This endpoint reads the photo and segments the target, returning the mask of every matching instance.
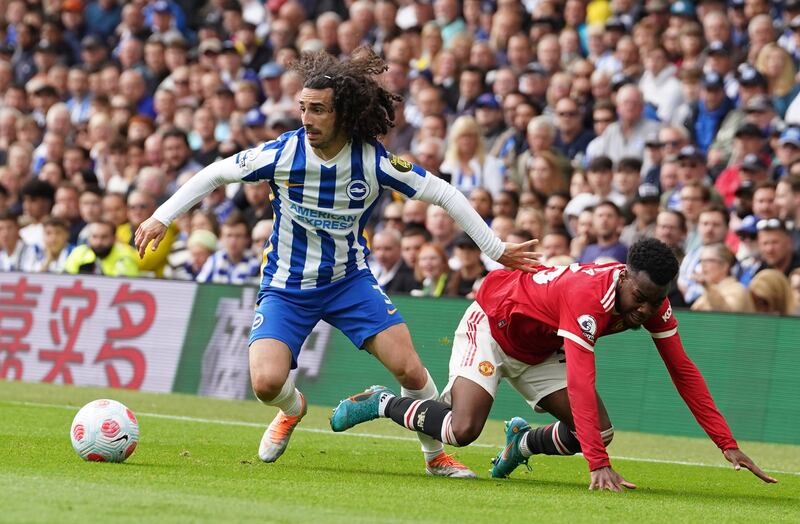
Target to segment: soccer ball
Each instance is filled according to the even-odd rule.
[[[72,445],[78,455],[85,460],[89,461],[121,463],[133,453],[137,446],[139,438],[139,427],[138,422],[133,412],[120,402],[106,399],[99,399],[86,404],[76,415],[73,420],[70,432]]]

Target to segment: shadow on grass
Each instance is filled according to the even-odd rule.
[[[314,472],[323,472],[335,475],[349,474],[354,475],[372,477],[392,477],[405,478],[426,479],[431,477],[426,475],[422,469],[405,471],[398,471],[370,469],[366,467],[358,467],[328,466],[316,464],[312,467]],[[267,465],[261,469],[267,473],[279,473],[279,467]],[[291,463],[287,463],[285,468],[296,472],[297,464]],[[470,480],[468,479],[457,479],[460,480]]]
[[[426,474],[422,467],[411,469],[407,471],[402,471],[386,469],[371,469],[366,467],[335,465],[337,466],[329,466],[317,464],[312,468],[316,472],[324,472],[336,475],[348,474],[356,476],[364,476],[376,478],[383,477],[391,477],[415,479],[421,482],[447,482],[458,483],[458,487],[477,483],[485,487],[496,486],[500,489],[504,486],[523,487],[527,484],[563,488],[585,489],[585,484],[577,482],[546,480],[506,479],[497,479],[486,476],[479,472],[479,477],[470,479],[458,478],[433,477]],[[286,464],[288,468],[294,469],[296,464]]]
[[[691,491],[668,488],[654,487],[656,488],[643,488],[637,491],[648,494],[652,494],[667,498],[679,498],[684,499],[718,503],[722,502],[724,498],[728,497],[732,503],[742,504],[740,503],[775,506],[777,502],[784,506],[792,505],[800,502],[800,497],[788,495],[784,492],[777,491],[773,494],[757,494],[753,493],[730,495],[717,492],[705,491]]]
[[[688,501],[696,501],[706,503],[719,503],[726,497],[730,497],[730,501],[739,504],[774,505],[780,502],[784,507],[800,502],[800,496],[787,495],[785,491],[775,491],[769,494],[761,494],[751,493],[743,494],[739,493],[732,495],[713,491],[709,488],[698,489],[678,489],[666,487],[652,487],[639,484],[638,488],[633,490],[625,490],[625,492],[637,496],[656,497],[664,499],[680,499]],[[516,478],[505,481],[517,487],[529,485],[532,487],[567,488],[589,493],[587,484],[582,482],[572,482],[542,479],[535,479]],[[762,487],[766,489],[774,489],[768,486]],[[485,479],[491,481],[496,479]]]
[[[174,470],[174,464],[164,464],[152,462],[147,462],[137,461],[120,463],[106,462],[82,461],[77,461],[76,464],[70,464],[69,467],[98,468],[123,468],[121,470],[150,468],[155,469]]]

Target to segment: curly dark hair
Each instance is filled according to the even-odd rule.
[[[653,283],[659,286],[668,285],[675,277],[679,270],[679,263],[672,250],[664,243],[654,238],[645,238],[633,244],[628,253],[628,265],[633,272],[643,271],[647,273]]]
[[[388,69],[388,65],[368,47],[362,46],[353,51],[348,59],[341,61],[324,51],[308,52],[304,53],[290,67],[304,76],[304,88],[315,89],[333,89],[333,103],[339,125],[343,127],[349,136],[362,140],[371,140],[386,133],[394,124],[395,113],[394,104],[402,100],[401,96],[389,92],[378,83],[375,77]]]

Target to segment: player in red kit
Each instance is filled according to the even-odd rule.
[[[582,452],[590,467],[590,489],[618,490],[636,487],[612,469],[606,448],[613,437],[613,426],[595,387],[594,347],[598,337],[643,327],[650,333],[678,391],[701,426],[735,468],[745,467],[766,482],[776,482],[739,449],[725,420],[716,408],[701,374],[684,350],[666,293],[678,270],[678,262],[669,248],[658,240],[647,238],[636,243],[630,250],[627,264],[578,265],[544,268],[532,275],[517,271],[495,270],[486,277],[473,304],[467,309],[455,335],[449,370],[449,382],[439,400],[422,401],[398,396],[380,385],[342,401],[330,418],[333,431],[342,431],[367,420],[386,416],[403,426],[455,446],[466,446],[478,437],[488,417],[500,380],[504,377],[533,408],[550,412],[558,421],[532,430],[520,417],[507,424],[507,444],[493,462],[492,477],[506,477],[532,454],[569,455]]]

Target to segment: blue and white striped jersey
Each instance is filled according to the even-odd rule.
[[[247,253],[244,256],[238,263],[232,263],[225,250],[221,249],[212,254],[206,261],[200,271],[195,278],[196,282],[205,283],[233,284],[235,285],[254,284],[258,282],[259,270],[259,258],[257,254]]]
[[[350,141],[332,160],[324,161],[317,157],[306,141],[305,130],[300,128],[263,145],[240,153],[226,161],[235,162],[242,182],[268,181],[272,189],[275,220],[273,233],[263,253],[262,268],[262,287],[313,289],[341,279],[367,267],[368,250],[364,230],[367,220],[384,188],[391,188],[412,199],[422,191],[430,178],[425,170],[387,152],[378,141]]]

